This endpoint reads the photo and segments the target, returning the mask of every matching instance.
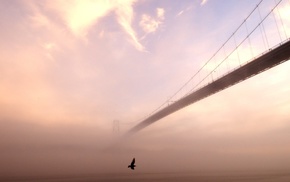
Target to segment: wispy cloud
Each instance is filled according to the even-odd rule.
[[[136,49],[140,51],[144,51],[145,49],[141,43],[139,42],[135,32],[131,26],[133,18],[133,10],[132,6],[134,2],[129,0],[127,1],[123,1],[127,3],[121,4],[119,5],[116,11],[117,18],[119,23],[132,39],[132,42]]]
[[[115,13],[115,17],[123,29],[130,37],[130,41],[137,50],[142,51],[145,49],[138,39],[135,31],[132,26],[132,23],[134,16],[133,6],[136,0],[132,0],[120,1],[122,0],[112,1],[101,0],[97,1],[85,0],[80,1],[76,0],[72,0],[70,1],[44,1],[45,9],[54,12],[63,21],[65,25],[72,34],[79,39],[86,40],[89,32],[92,28],[98,24],[101,19],[111,14],[111,13]],[[44,26],[48,27],[49,21],[47,17],[36,8],[32,8],[36,15],[33,18],[35,22],[38,26]],[[104,36],[106,32],[106,29],[104,29],[99,36]],[[162,16],[162,12],[159,12],[160,16]]]
[[[156,18],[154,18],[147,14],[143,14],[142,17],[141,22],[140,20],[139,24],[143,30],[146,34],[155,32],[158,28],[161,23],[162,25],[162,21],[164,20],[165,13],[164,9],[160,8],[157,8],[156,11]]]
[[[190,6],[185,9],[180,11],[176,16],[176,17],[180,16],[184,13],[192,9],[193,7],[194,6]]]
[[[32,23],[32,27],[33,26],[37,28],[44,27],[49,27],[51,24],[48,18],[42,14],[37,10],[36,9],[37,13],[36,12],[34,16],[33,17],[32,15],[30,19]]]
[[[175,16],[179,16],[183,14],[184,12],[184,10],[182,10]]]

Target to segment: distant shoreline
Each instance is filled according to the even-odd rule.
[[[226,171],[221,172],[216,171],[208,172],[188,172],[174,172],[154,173],[150,172],[146,173],[142,173],[138,172],[134,173],[107,173],[97,174],[75,175],[39,175],[31,176],[33,175],[21,176],[0,176],[0,182],[15,182],[19,181],[24,182],[31,182],[36,180],[40,182],[42,181],[49,182],[63,182],[61,181],[71,182],[69,181],[76,182],[86,181],[97,182],[102,181],[106,182],[117,181],[124,181],[128,182],[137,180],[146,181],[151,181],[158,180],[159,182],[166,181],[182,181],[193,180],[197,182],[202,181],[222,181],[226,180],[244,182],[258,182],[262,181],[269,182],[273,181],[278,182],[290,182],[290,171],[230,171],[232,172]]]

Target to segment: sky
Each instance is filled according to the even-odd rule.
[[[290,63],[286,62],[256,76],[189,106],[151,125],[130,138],[119,142],[113,150],[107,150],[122,135],[174,94],[215,52],[232,34],[259,2],[258,0],[231,1],[213,0],[184,0],[180,1],[136,0],[81,0],[54,1],[44,0],[2,0],[0,6],[0,176],[23,175],[47,175],[113,173],[128,173],[127,164],[136,156],[137,173],[152,172],[167,172],[223,170],[290,170],[290,164],[290,71]],[[239,56],[246,62],[250,57],[250,50],[257,55],[280,42],[289,39],[290,31],[290,0],[283,0],[270,18],[263,25],[268,33],[256,32],[251,39],[252,47],[245,43],[239,49]],[[258,9],[263,17],[273,6],[274,0],[265,0]],[[113,120],[119,120],[120,133],[113,131]],[[248,28],[254,27],[255,18],[249,18]],[[237,41],[241,40],[245,29],[236,35]],[[233,55],[227,64],[236,66],[233,62]],[[204,74],[214,66],[209,64]],[[226,54],[231,50],[226,48]]]

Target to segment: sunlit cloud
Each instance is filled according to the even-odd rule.
[[[143,16],[142,14],[142,20],[140,21],[140,25],[142,28],[146,33],[150,33],[156,31],[157,27],[158,29],[159,22],[154,19],[148,15],[144,14]]]
[[[65,26],[64,26],[56,19],[51,18],[56,16],[55,11],[51,11],[51,5],[49,0],[48,2],[42,1],[41,3],[37,3],[33,1],[25,1],[25,5],[29,12],[27,20],[25,23],[26,25],[35,31],[39,32],[38,36],[38,44],[42,47],[44,51],[54,51],[61,48],[71,48],[75,46],[75,40],[77,39],[74,35],[69,33]],[[49,57],[51,58],[54,56],[50,53]]]
[[[101,18],[105,16],[113,10],[117,5],[116,3],[112,3],[111,1],[92,1],[88,0],[80,1],[76,0],[73,0],[69,1],[47,1],[47,5],[53,10],[54,10],[60,15],[74,35],[78,36],[79,37],[85,37],[92,26],[96,24],[99,20]]]
[[[202,5],[206,4],[208,0],[202,0],[201,5]]]
[[[163,20],[164,19],[165,11],[163,8],[157,8],[156,12],[157,10],[157,18],[161,20]]]
[[[160,23],[161,25],[163,20],[164,20],[164,16],[165,12],[164,9],[160,8],[157,8],[156,11],[156,16],[158,17],[154,18],[149,15],[145,14],[142,15],[142,18],[139,24],[145,33],[152,33],[156,31],[159,27]]]
[[[46,1],[46,7],[51,10],[57,13],[64,22],[66,27],[71,31],[74,36],[80,39],[87,41],[87,37],[90,31],[94,26],[98,26],[98,22],[103,18],[113,13],[118,22],[126,33],[129,35],[130,41],[137,50],[141,51],[145,50],[143,46],[139,41],[135,31],[132,26],[132,22],[134,18],[133,4],[137,1],[136,0],[118,1],[97,1],[85,0],[81,1],[75,0],[69,1]],[[46,24],[46,18],[38,13],[38,15],[33,19],[41,24]],[[99,37],[103,37],[107,31],[104,29],[99,33]],[[160,12],[160,16],[162,16],[162,12]]]
[[[131,37],[132,42],[136,49],[140,51],[144,51],[144,47],[143,46],[139,41],[134,30],[133,29],[131,25],[133,20],[133,10],[132,6],[134,2],[133,0],[129,0],[124,2],[128,2],[126,3],[122,4],[116,9],[117,18],[119,23],[130,37]]]

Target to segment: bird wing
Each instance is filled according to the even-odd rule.
[[[134,157],[131,163],[131,165],[134,165],[135,161],[135,159]]]

